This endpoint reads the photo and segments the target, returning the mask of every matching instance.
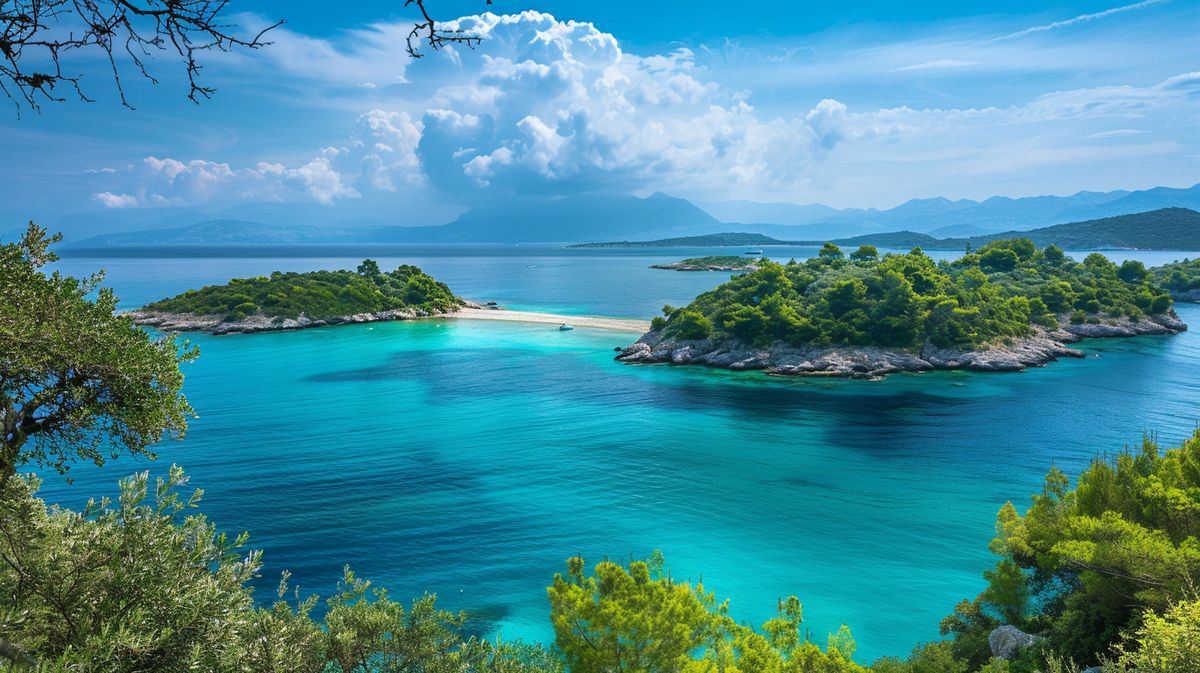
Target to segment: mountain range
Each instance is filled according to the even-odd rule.
[[[479,205],[455,215],[456,209],[445,206],[393,218],[389,209],[357,207],[357,217],[331,217],[336,211],[322,206],[299,204],[247,204],[209,213],[193,209],[157,209],[69,217],[52,227],[65,232],[68,246],[83,248],[210,245],[265,245],[439,243],[569,243],[610,240],[641,240],[710,234],[734,230],[765,235],[784,240],[828,240],[903,230],[942,239],[966,238],[1173,207],[1200,209],[1200,185],[1182,189],[1162,187],[1139,191],[1083,192],[1070,196],[994,197],[984,200],[915,199],[890,209],[837,209],[817,204],[806,205],[736,201],[695,203],[658,192],[649,196],[582,195],[562,197],[510,197]],[[403,227],[395,223],[441,218],[445,224]]]
[[[940,239],[925,233],[905,231],[860,235],[831,241],[847,249],[862,245],[871,245],[882,248],[901,249],[920,247],[930,250],[961,250],[977,248],[993,240],[1009,238],[1028,238],[1041,248],[1053,244],[1071,250],[1128,249],[1163,250],[1200,250],[1200,212],[1184,208],[1165,208],[1157,210],[1019,231],[1015,230],[980,236]],[[798,246],[819,246],[825,240],[782,240],[755,233],[739,232],[723,232],[714,234],[651,240],[577,244],[569,247],[578,248],[662,247],[727,247],[785,245]]]

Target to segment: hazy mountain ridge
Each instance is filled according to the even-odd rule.
[[[1068,222],[1077,222],[1172,207],[1200,209],[1200,184],[1185,188],[1157,187],[1138,191],[1118,190],[1107,192],[1082,191],[1069,196],[993,197],[980,201],[967,199],[953,200],[942,198],[913,199],[888,210],[834,209],[816,204],[782,208],[785,204],[760,204],[746,201],[704,202],[710,212],[719,212],[727,221],[769,224],[805,225],[819,237],[850,237],[874,232],[903,230],[940,235],[962,235],[964,228],[971,227],[980,235],[1012,230],[1026,230]],[[778,215],[774,221],[761,216],[769,213]],[[751,225],[740,225],[744,228],[756,229]]]
[[[884,212],[865,209],[834,210],[825,206],[733,202],[767,207],[758,211],[818,217],[831,211],[844,220],[806,224],[744,223],[723,221],[690,201],[660,193],[644,197],[597,194],[557,198],[513,197],[474,207],[446,224],[427,226],[400,226],[372,217],[318,219],[322,211],[293,204],[259,204],[226,208],[220,217],[204,216],[183,208],[157,213],[158,221],[145,212],[130,213],[121,230],[87,238],[77,235],[84,225],[103,226],[83,217],[72,220],[66,243],[78,248],[210,245],[468,243],[531,243],[535,242],[642,241],[740,231],[791,241],[837,240],[906,232],[926,235],[923,241],[985,238],[1001,232],[1019,232],[1062,223],[1087,221],[1122,215],[1170,207],[1200,209],[1200,185],[1185,189],[1159,188],[1134,192],[1082,192],[1069,197],[1048,196],[1019,198],[995,197],[981,201],[918,198]],[[270,222],[234,216],[240,210],[262,216]],[[101,221],[112,224],[115,216],[106,213]],[[448,211],[444,208],[430,212],[431,218]],[[415,214],[407,211],[402,219],[411,221]]]
[[[1200,250],[1200,212],[1184,208],[1165,208],[1147,212],[1051,226],[1032,230],[1010,231],[982,236],[939,239],[921,232],[900,231],[833,239],[834,243],[848,249],[860,245],[871,245],[882,248],[903,249],[917,247],[933,250],[960,250],[979,247],[992,240],[1021,237],[1030,239],[1040,247],[1054,244],[1069,250],[1113,249]],[[802,239],[781,240],[754,233],[736,232],[723,232],[717,234],[652,240],[581,244],[571,247],[711,247],[785,245],[821,245],[822,239]]]

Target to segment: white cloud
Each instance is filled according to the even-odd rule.
[[[137,198],[132,195],[126,194],[116,194],[109,192],[101,192],[93,195],[93,200],[106,208],[114,209],[136,207],[139,205]]]
[[[777,118],[765,118],[743,101],[741,92],[726,90],[711,80],[690,49],[680,48],[665,54],[638,56],[624,51],[615,37],[586,22],[560,21],[547,14],[530,11],[508,16],[489,14],[463,18],[448,25],[483,37],[487,52],[459,67],[446,65],[422,75],[436,77],[444,84],[424,118],[424,132],[418,151],[428,178],[436,185],[451,192],[482,187],[537,191],[566,191],[612,187],[640,188],[648,182],[662,188],[684,185],[694,188],[760,180],[786,189],[804,183],[812,170],[842,137],[838,124],[846,108],[835,101],[823,101],[813,108]]]
[[[943,58],[927,61],[921,63],[895,68],[889,71],[889,73],[897,73],[923,71],[930,71],[955,69],[978,65],[979,61]]]
[[[1031,27],[995,38],[995,41],[1000,41],[1019,38],[1032,34],[1050,31],[1082,23],[1098,20],[1113,15],[1141,9],[1155,5],[1163,4],[1170,0],[1144,0],[1136,3],[1108,9],[1098,12],[1080,15],[1069,19]]]

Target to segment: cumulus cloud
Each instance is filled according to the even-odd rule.
[[[615,37],[586,22],[561,21],[546,13],[530,12],[504,16],[489,14],[462,18],[447,27],[482,36],[487,47],[475,68],[463,67],[439,76],[452,78],[422,120],[425,129],[417,150],[428,178],[436,186],[457,192],[485,187],[532,191],[633,187],[652,180],[657,187],[686,184],[695,187],[759,180],[786,188],[805,182],[814,165],[837,144],[846,107],[835,101],[824,101],[786,117],[764,118],[736,92],[726,90],[710,80],[689,49],[681,48],[666,54],[639,56],[624,51]]]
[[[350,73],[357,102],[352,130],[324,149],[285,159],[266,157],[236,166],[217,161],[148,157],[126,169],[100,176],[93,201],[110,208],[241,200],[306,201],[329,204],[374,193],[414,192],[452,194],[461,203],[484,191],[564,193],[603,190],[646,191],[660,189],[688,195],[784,196],[825,187],[832,175],[843,180],[867,163],[934,161],[960,176],[984,166],[1007,166],[1025,156],[1048,162],[1088,161],[1097,156],[1085,148],[1055,147],[1055,135],[1039,125],[1055,122],[1074,127],[1068,137],[1115,142],[1134,119],[1166,112],[1200,94],[1200,73],[1184,73],[1150,85],[1101,86],[1048,93],[1019,104],[992,107],[924,108],[903,106],[854,110],[832,97],[814,96],[803,104],[762,109],[737,81],[726,84],[686,46],[661,54],[639,55],[624,51],[617,38],[590,23],[559,20],[548,14],[529,11],[518,14],[466,16],[446,25],[485,39],[478,51],[448,47],[419,61],[420,75],[403,87],[375,85],[398,80],[395,67],[367,65],[365,61],[403,61],[403,40],[389,42],[403,22],[371,26],[365,44],[347,49],[323,40],[296,37],[289,68],[332,80]],[[904,62],[878,50],[862,55],[874,73],[924,73],[992,66],[990,58],[951,58],[943,45],[917,52],[906,48]],[[1102,152],[1165,152],[1168,144],[1097,151]],[[1046,148],[1039,156],[1029,152],[1031,145]]]

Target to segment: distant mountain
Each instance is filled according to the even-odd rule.
[[[292,245],[326,243],[341,243],[353,238],[348,232],[310,227],[293,227],[265,224],[240,220],[211,220],[176,228],[156,229],[100,235],[75,242],[71,247],[84,248],[165,246],[225,246],[248,245]]]
[[[380,243],[467,243],[571,242],[623,237],[648,237],[717,232],[725,225],[687,200],[656,193],[648,197],[587,195],[545,200],[535,199],[519,199],[506,201],[468,211],[449,224],[426,227],[380,227],[368,233],[367,240]]]
[[[705,210],[728,222],[755,222],[761,224],[744,228],[767,232],[761,225],[805,225],[814,234],[811,238],[855,236],[874,232],[906,230],[938,236],[972,236],[1014,230],[1026,230],[1066,222],[1083,221],[1173,207],[1200,209],[1200,184],[1187,188],[1158,187],[1141,191],[1081,192],[1068,196],[1041,196],[1016,198],[997,196],[984,200],[914,199],[887,210],[835,209],[820,205],[764,204],[745,201],[704,202]]]
[[[1200,185],[1185,189],[1159,188],[1134,192],[1081,192],[1069,197],[992,198],[984,200],[915,199],[887,211],[722,201],[723,214],[764,215],[774,211],[794,223],[811,216],[828,219],[811,224],[744,223],[722,220],[687,200],[656,193],[649,196],[580,195],[565,197],[508,197],[471,208],[448,223],[434,226],[398,226],[396,222],[411,222],[420,217],[424,204],[413,204],[393,219],[394,204],[357,204],[355,213],[320,209],[310,204],[248,204],[205,215],[185,209],[107,213],[95,218],[69,218],[67,243],[77,247],[311,244],[498,243],[505,244],[542,242],[565,243],[620,240],[643,241],[703,235],[734,231],[759,234],[783,241],[843,240],[892,232],[924,233],[939,241],[963,241],[1069,222],[1087,221],[1165,208],[1200,208]],[[457,210],[441,203],[424,212],[424,218],[453,217]],[[106,234],[87,238],[82,233],[106,227]],[[1127,243],[1106,239],[1105,246],[1124,247]],[[253,217],[236,216],[240,212],[252,213]]]
[[[1185,208],[1165,208],[1152,211],[1057,225],[1030,230],[1014,230],[982,236],[938,239],[928,235],[909,231],[865,235],[836,241],[839,245],[848,246],[863,244],[892,248],[904,248],[919,246],[927,249],[962,250],[968,247],[976,248],[992,240],[1017,237],[1028,238],[1039,246],[1054,245],[1070,250],[1135,249],[1152,250],[1200,250],[1200,212]]]
[[[838,209],[821,204],[763,203],[745,200],[732,201],[696,201],[697,205],[717,219],[728,222],[752,222],[785,225],[806,225],[856,215],[872,215],[879,212],[875,209]]]
[[[1029,231],[1011,231],[984,237],[972,237],[962,242],[970,242],[974,248],[996,238],[1027,237],[1039,246],[1054,244],[1065,249],[1083,250],[1094,249],[1196,250],[1200,250],[1200,212],[1185,208],[1165,208],[1152,211],[1047,227]]]
[[[780,240],[757,233],[735,232],[720,233],[694,236],[680,237],[643,241],[630,241],[587,243],[571,245],[566,247],[573,248],[609,248],[640,247],[715,247],[789,245],[793,242]]]

